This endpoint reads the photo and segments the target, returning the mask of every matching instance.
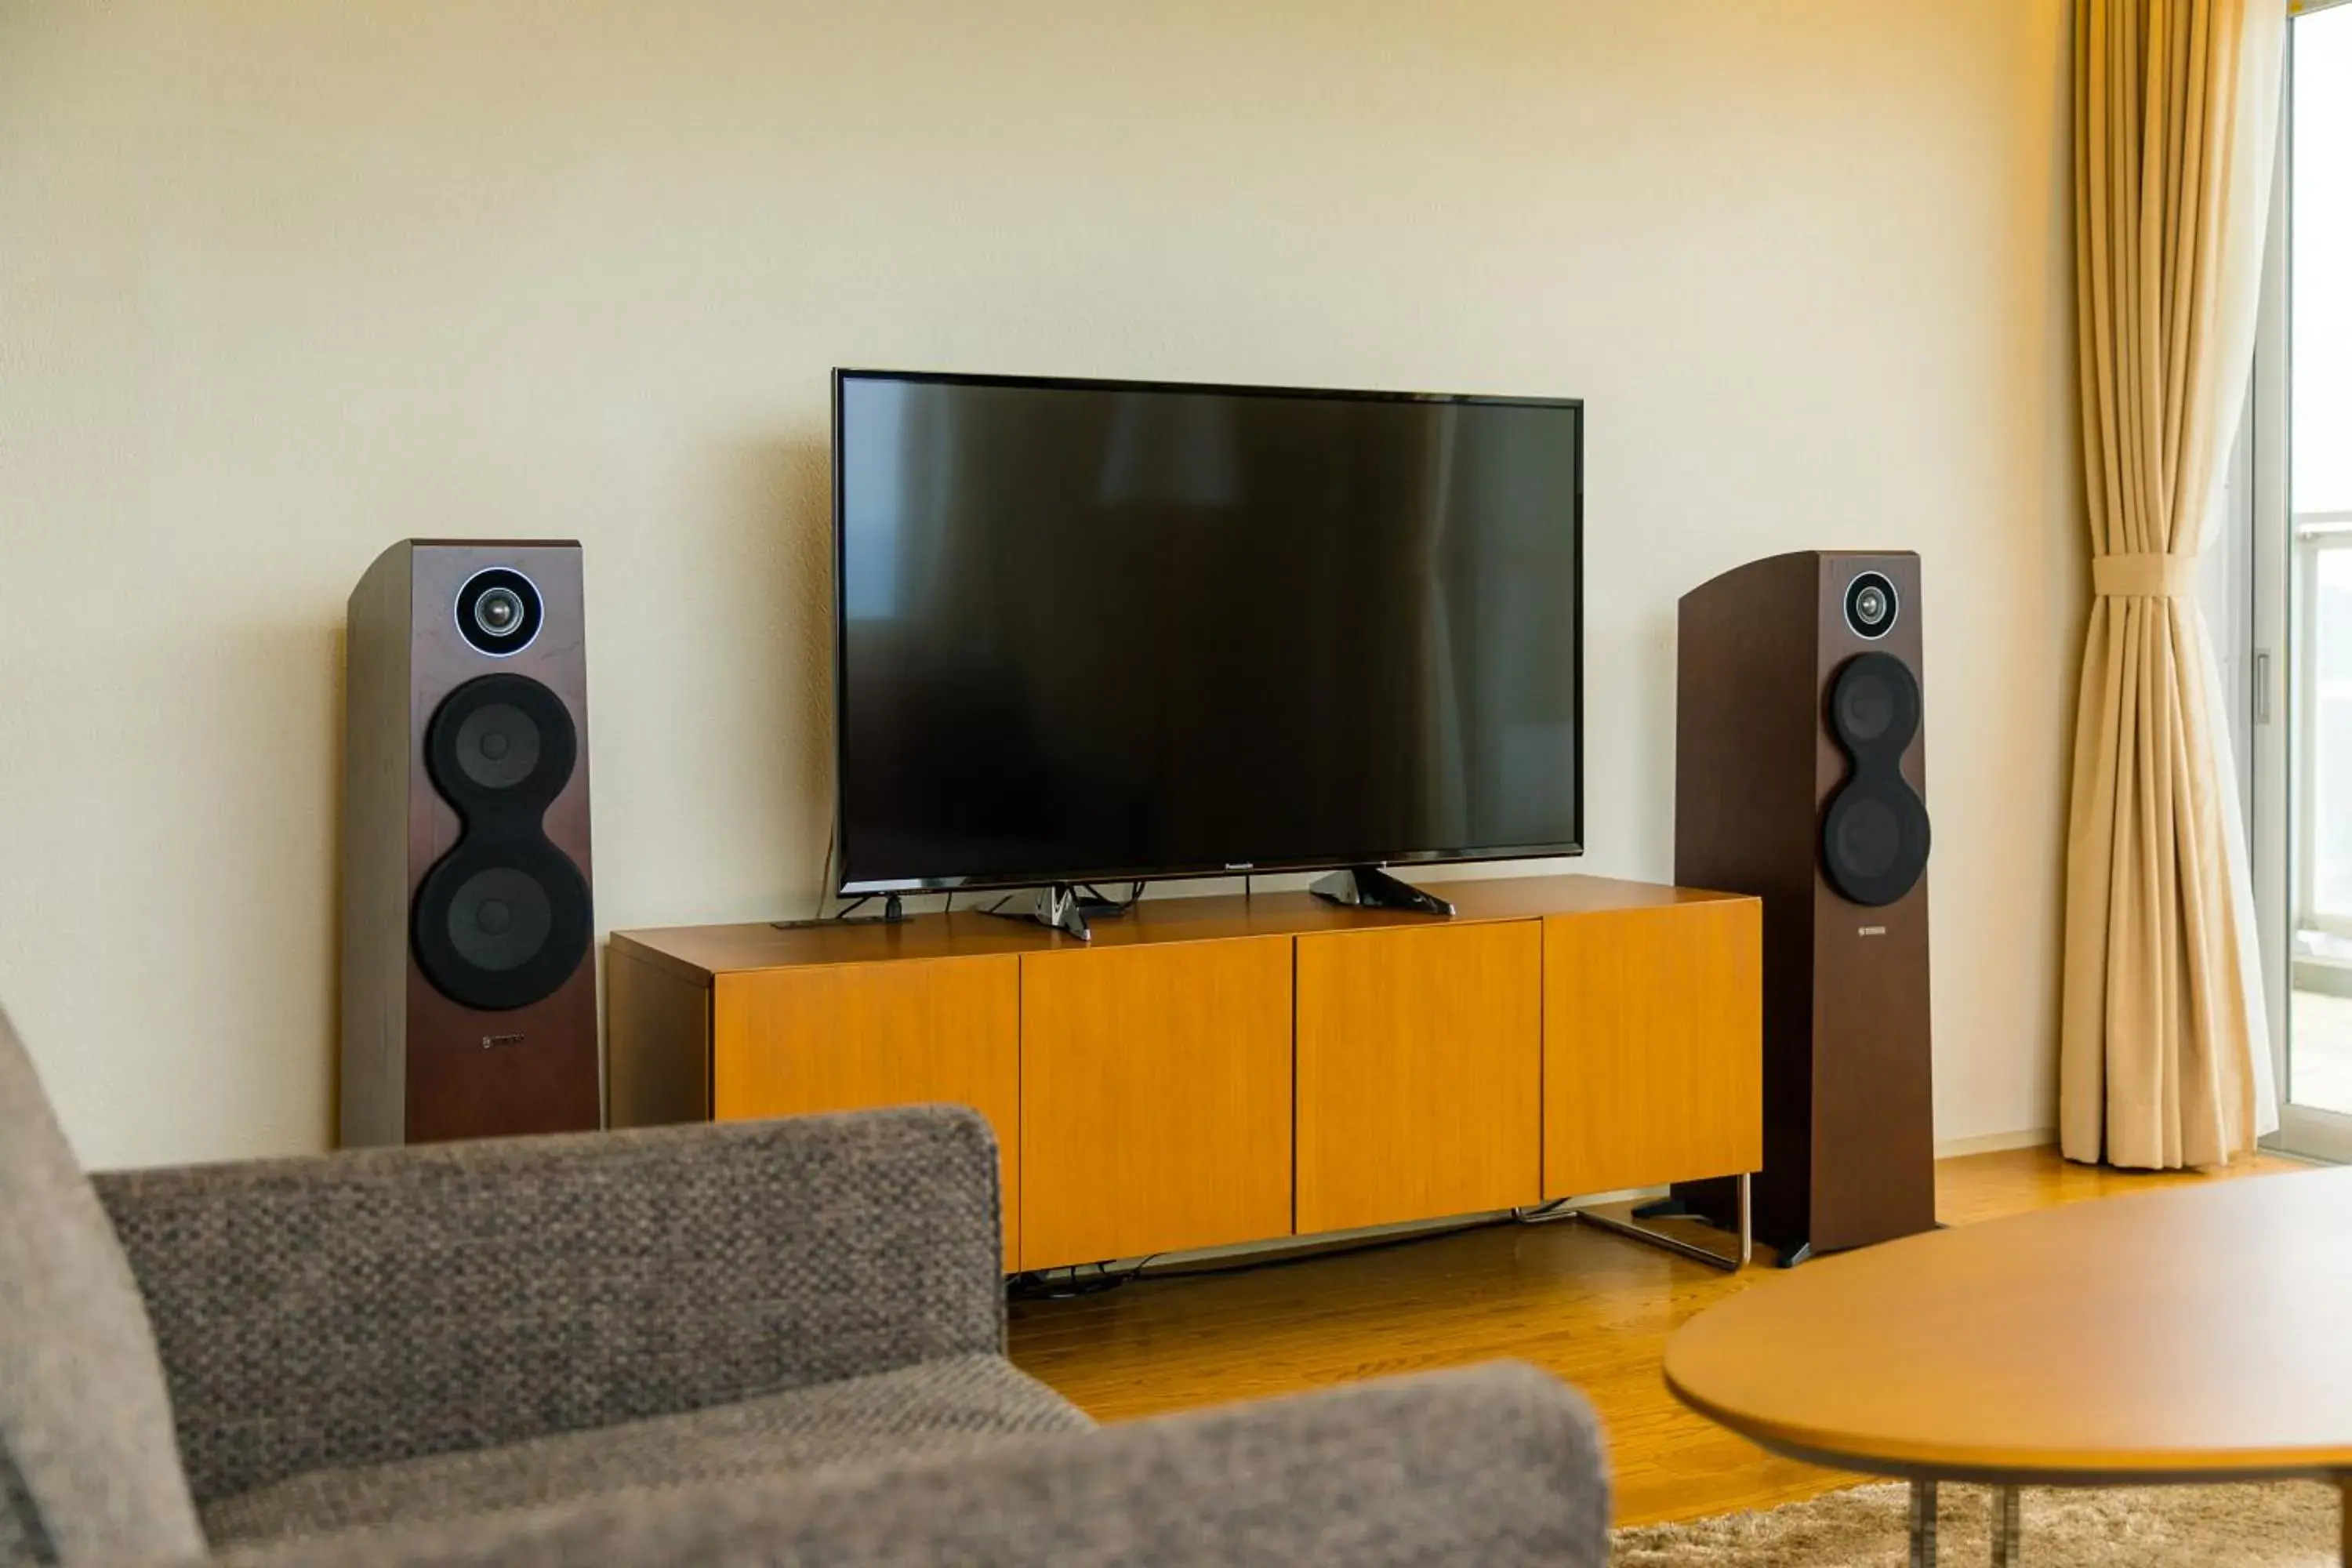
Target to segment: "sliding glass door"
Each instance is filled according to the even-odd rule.
[[[2281,1146],[2326,1158],[2352,1160],[2352,5],[2305,7],[2293,23],[2279,192],[2273,217],[2251,430],[2254,475],[2254,868],[2282,1100]]]

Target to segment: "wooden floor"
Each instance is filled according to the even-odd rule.
[[[1770,1284],[1778,1271],[1760,1266],[1734,1277],[1579,1223],[1507,1225],[1386,1248],[1205,1278],[1144,1279],[1076,1300],[1015,1302],[1011,1331],[1013,1360],[1101,1420],[1118,1420],[1509,1355],[1546,1366],[1585,1391],[1608,1427],[1621,1524],[1685,1519],[1792,1501],[1860,1479],[1775,1458],[1683,1409],[1664,1388],[1658,1368],[1665,1338],[1688,1316],[1738,1290]],[[1949,1225],[2168,1184],[2295,1170],[2296,1163],[2264,1155],[2241,1162],[2224,1175],[2130,1173],[2068,1164],[2047,1148],[1953,1158],[1938,1163],[1938,1214]]]

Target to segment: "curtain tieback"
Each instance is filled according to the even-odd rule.
[[[2128,552],[2095,556],[2092,563],[2094,593],[2097,596],[2182,597],[2194,592],[2198,555],[2157,552]]]

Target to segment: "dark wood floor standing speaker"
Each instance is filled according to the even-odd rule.
[[[1867,1245],[1935,1226],[1924,742],[1918,558],[1907,552],[1806,552],[1749,563],[1684,595],[1679,609],[1675,882],[1757,895],[1763,900],[1764,1166],[1754,1184],[1754,1229],[1790,1263],[1809,1253]],[[1733,1197],[1721,1184],[1692,1184],[1675,1196],[1725,1221]]]
[[[403,541],[379,556],[352,594],[349,607],[342,898],[341,1131],[346,1147],[595,1128],[600,1121],[581,549],[571,542]]]

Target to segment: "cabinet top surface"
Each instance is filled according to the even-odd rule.
[[[798,966],[1108,949],[1150,943],[1366,931],[1633,910],[1739,899],[1739,895],[1580,875],[1453,880],[1430,886],[1457,907],[1454,922],[1417,913],[1335,905],[1302,891],[1146,899],[1124,917],[1094,921],[1092,942],[1082,942],[1040,926],[987,916],[975,910],[920,914],[901,924],[843,923],[781,928],[763,922],[622,931],[610,933],[614,949],[698,982],[726,973]]]

